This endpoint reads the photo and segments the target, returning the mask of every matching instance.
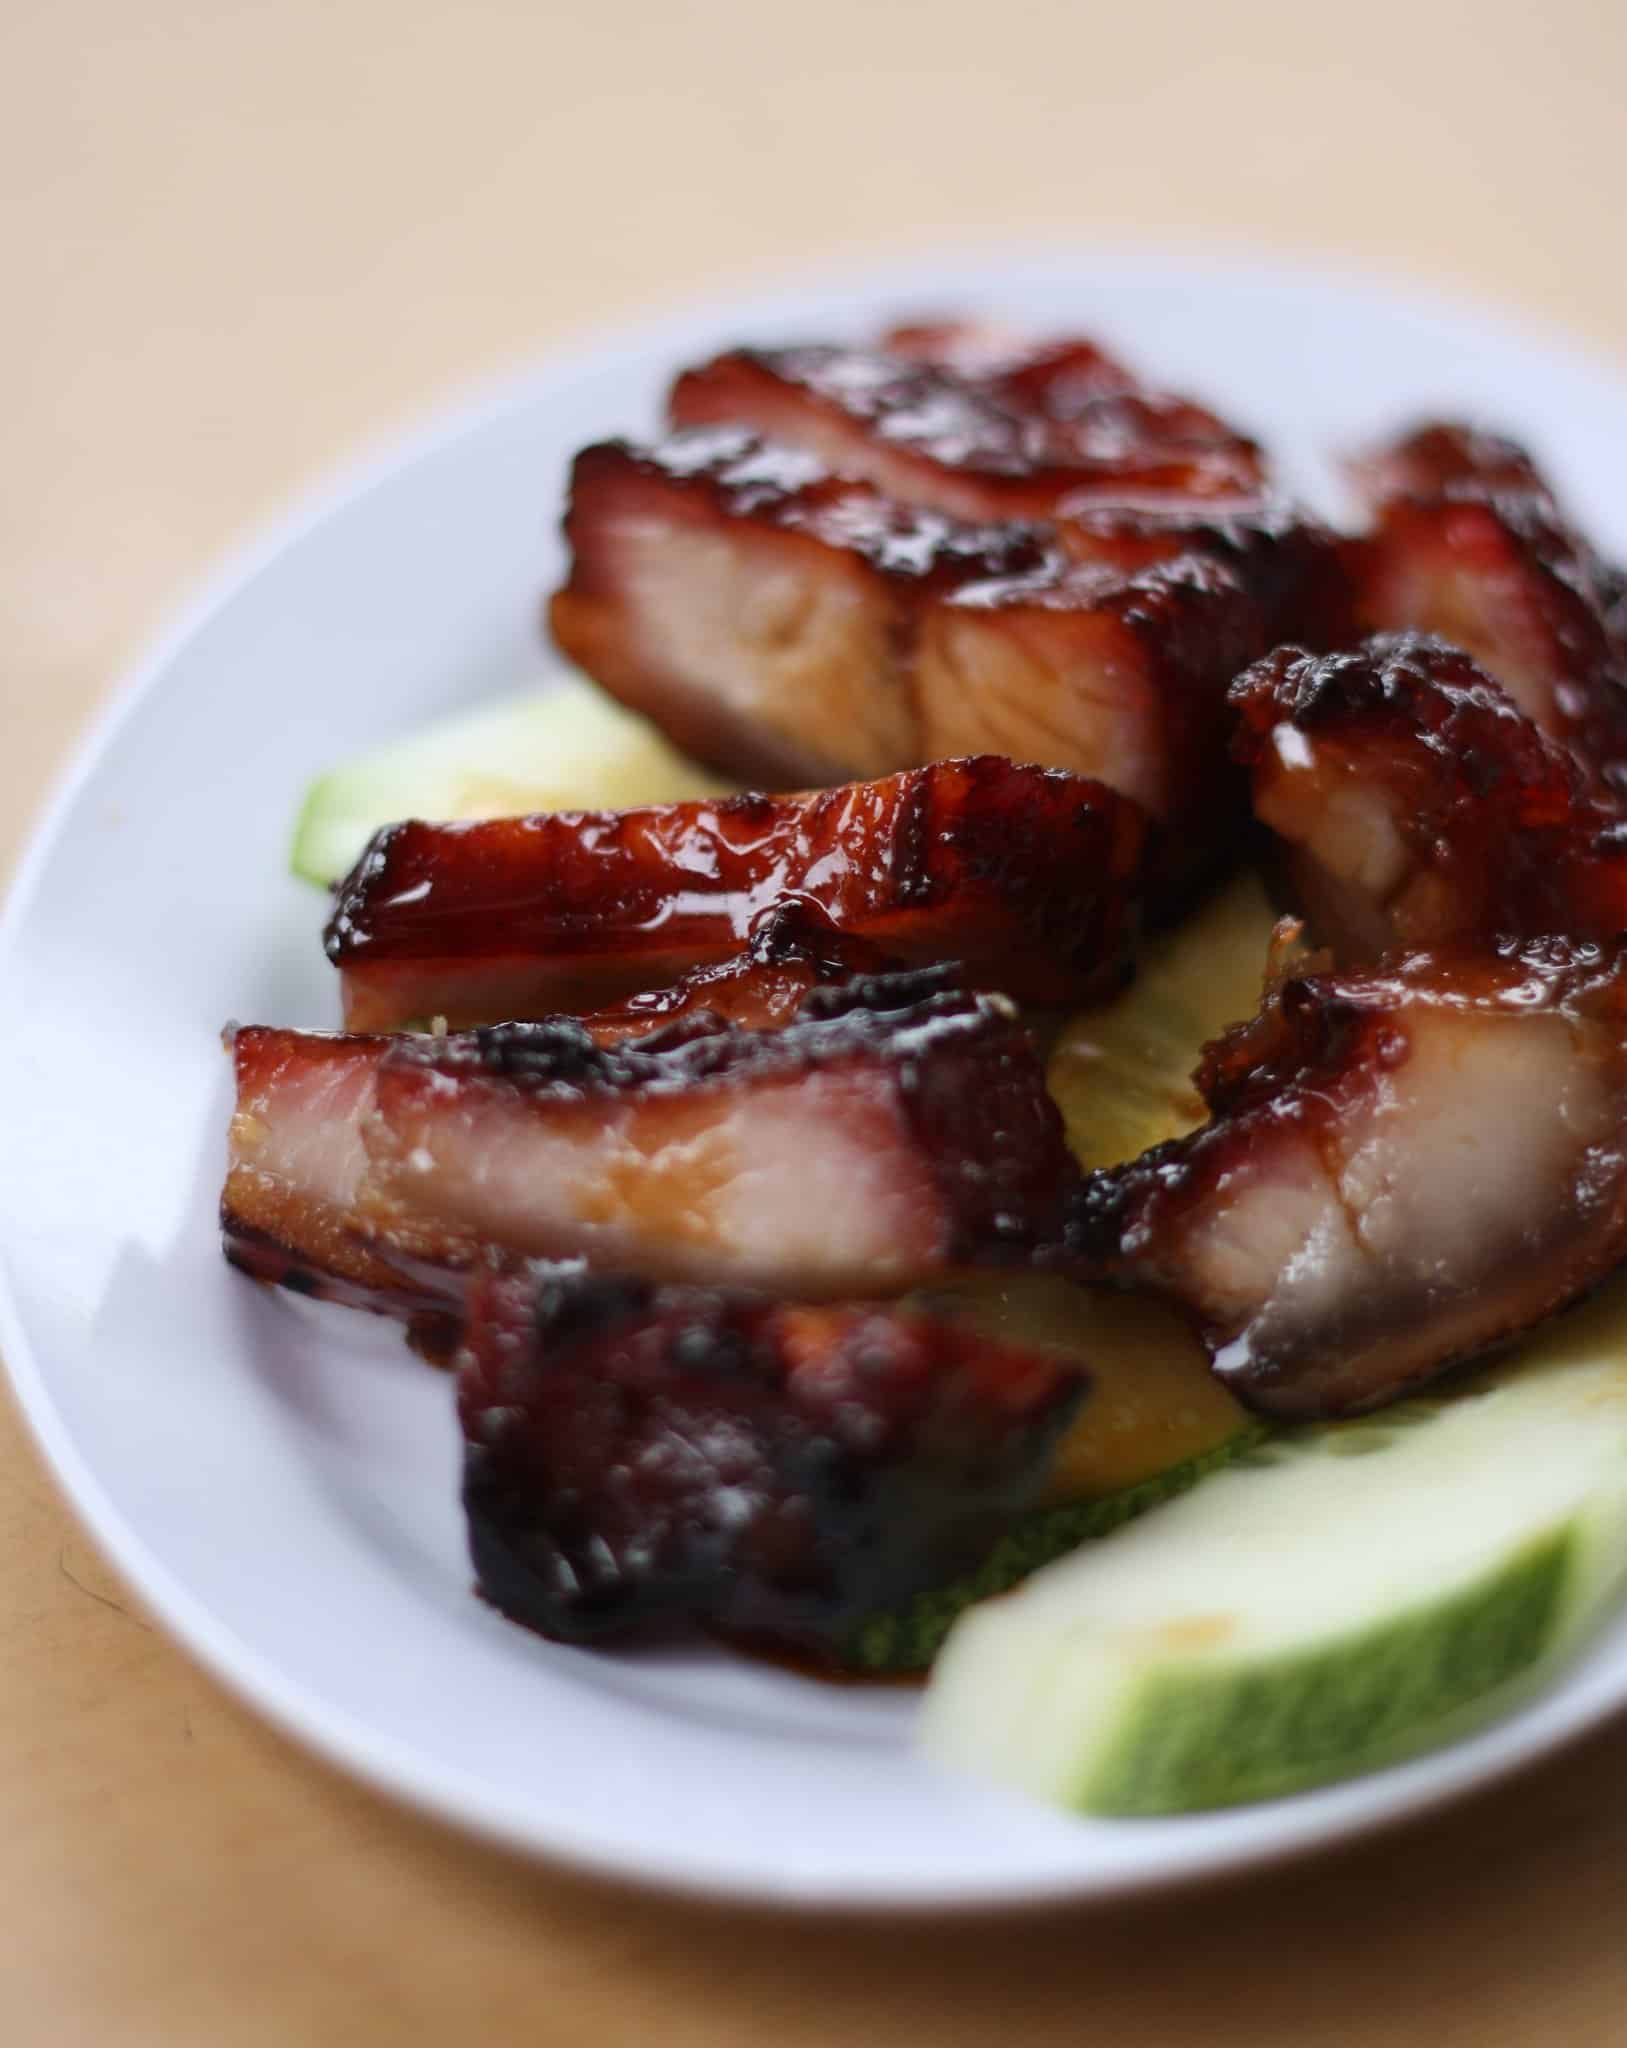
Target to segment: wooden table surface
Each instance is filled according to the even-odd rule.
[[[0,503],[0,871],[79,726],[159,621],[221,552],[328,465],[457,390],[607,320],[843,257],[1010,235],[1226,236],[1332,264],[1446,284],[1627,355],[1627,266],[1620,261],[1627,15],[1619,0],[1367,0],[1361,8],[1039,0],[997,11],[956,0],[828,0],[817,9],[735,0],[595,0],[592,6],[405,0],[11,2],[0,14],[0,241],[6,272],[0,372],[10,396]],[[78,1530],[9,1410],[0,1439],[0,2040],[53,2044],[602,2043],[1149,2043],[1612,2043],[1627,2036],[1627,1724],[1474,1803],[1328,1860],[1131,1909],[978,1923],[835,1926],[687,1908],[510,1861],[381,1803],[269,1734],[152,1629]]]

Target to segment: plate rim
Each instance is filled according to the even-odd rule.
[[[1475,1757],[1464,1740],[1401,1768],[1321,1789],[1363,1786],[1366,1802],[1352,1815],[1283,1808],[1283,1825],[1267,1838],[1230,1844],[1223,1830],[1170,1865],[999,1879],[981,1889],[963,1882],[868,1885],[856,1874],[834,1887],[797,1874],[776,1885],[692,1844],[680,1858],[657,1846],[637,1857],[571,1828],[547,1836],[510,1821],[482,1784],[378,1731],[291,1679],[159,1561],[109,1497],[54,1400],[12,1282],[13,1252],[0,1241],[0,1353],[17,1407],[66,1505],[175,1643],[233,1696],[300,1746],[384,1796],[506,1850],[606,1879],[708,1902],[840,1914],[997,1913],[1072,1902],[1107,1902],[1200,1884],[1344,1844],[1437,1809],[1525,1770],[1627,1708],[1627,1676],[1615,1698],[1596,1699],[1586,1687],[1556,1700],[1552,1675],[1499,1724],[1496,1754]],[[786,273],[760,291],[712,290],[586,330],[519,368],[431,400],[424,418],[375,437],[295,492],[207,567],[113,684],[70,745],[27,829],[0,912],[0,986],[48,866],[101,762],[188,644],[283,554],[345,509],[434,453],[614,361],[634,362],[683,345],[697,327],[763,319],[817,297],[993,296],[1016,281],[1070,278],[1107,285],[1162,280],[1339,294],[1468,336],[1493,336],[1627,391],[1627,371],[1603,348],[1477,295],[1314,262],[1252,243],[1099,235],[1020,242],[972,241]],[[1533,1722],[1529,1710],[1546,1696],[1549,1713]]]

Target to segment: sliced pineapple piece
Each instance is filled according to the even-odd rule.
[[[1260,880],[1250,873],[1229,885],[1184,925],[1147,946],[1137,978],[1117,1002],[1075,1014],[1063,1027],[1051,1055],[1047,1082],[1062,1111],[1070,1145],[1086,1168],[1119,1164],[1155,1144],[1184,1134],[1205,1120],[1205,1109],[1191,1078],[1203,1045],[1230,1025],[1252,1016],[1259,1004],[1272,948],[1274,915]]]

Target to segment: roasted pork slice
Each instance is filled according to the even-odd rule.
[[[1347,645],[1356,634],[1357,558],[1349,541],[1283,498],[1270,497],[1201,501],[1147,499],[1109,502],[1086,499],[1061,506],[1054,524],[1060,548],[1074,561],[1107,565],[1131,574],[1194,557],[1215,562],[1231,573],[1260,609],[1271,645],[1292,641],[1320,650]]]
[[[811,902],[840,930],[910,964],[957,959],[975,982],[1037,1004],[1070,1005],[1117,984],[1126,969],[1146,827],[1140,807],[1094,781],[983,756],[802,796],[750,796],[615,812],[563,813],[462,825],[402,824],[378,834],[342,888],[326,937],[329,956],[342,973],[347,1023],[363,1031],[443,1016],[454,1026],[596,1008],[736,952],[763,910],[789,897]]]
[[[758,914],[740,953],[700,966],[670,985],[639,992],[580,1019],[597,1045],[608,1046],[661,1031],[670,1036],[680,1025],[697,1036],[726,1023],[754,1030],[775,1030],[793,1021],[811,990],[895,971],[899,963],[884,950],[838,929],[821,909],[803,898],[789,898]]]
[[[237,1092],[221,1215],[227,1257],[250,1275],[310,1294],[425,1324],[460,1311],[463,1273],[478,1249],[477,1240],[454,1228],[393,1208],[386,1224],[363,1210],[359,1199],[369,1163],[363,1129],[374,1108],[376,1075],[390,1038],[242,1026],[230,1034]],[[814,988],[852,984],[856,1000],[897,989],[886,955],[838,932],[811,906],[791,901],[761,914],[743,952],[660,989],[561,1024],[604,1048],[660,1033],[664,1044],[713,1035],[729,1027],[771,1031],[792,1022]]]
[[[929,757],[986,745],[1019,760],[1068,762],[1127,795],[1170,830],[1158,845],[1157,894],[1175,877],[1212,866],[1236,845],[1245,815],[1241,785],[1227,763],[1229,681],[1270,642],[1261,608],[1226,565],[1202,555],[1189,554],[1127,574],[1094,562],[970,584],[927,608],[922,618],[916,672],[923,750]]]
[[[1289,634],[1325,645],[1347,613],[1341,562],[1330,535],[1283,507],[1209,516],[1200,508],[1087,509],[1060,527],[1063,545],[1031,525],[971,526],[893,504],[868,486],[817,476],[732,430],[701,430],[643,451],[612,443],[579,456],[566,528],[574,549],[572,575],[551,606],[555,637],[569,655],[688,750],[740,778],[801,781],[878,772],[957,754],[988,750],[1098,778],[1181,826],[1182,850],[1203,851],[1204,830],[1240,814],[1239,784],[1224,768],[1225,689],[1238,669]]]
[[[1065,420],[1102,395],[1140,390],[1140,380],[1088,337],[1035,335],[995,321],[947,317],[899,324],[885,331],[875,344],[883,353],[936,367],[991,390],[995,396],[1021,410]]]
[[[362,1134],[388,1039],[243,1026],[230,1034],[236,1091],[220,1217],[227,1259],[253,1277],[281,1284],[293,1291],[391,1314],[429,1331],[461,1312],[462,1276],[477,1248],[463,1232],[409,1219],[386,1237],[359,1211],[358,1195],[369,1164]]]
[[[1212,1121],[1126,1166],[1090,1177],[1073,1244],[1100,1276],[1168,1298],[1194,1318],[1222,1381],[1256,1411],[1289,1418],[1335,1416],[1378,1407],[1450,1367],[1518,1335],[1593,1287],[1627,1255],[1627,949],[1549,938],[1397,955],[1373,969],[1287,978],[1255,1019],[1210,1047],[1197,1077]]]
[[[1452,429],[1438,429],[1368,458],[1366,470],[1377,505],[1377,524],[1362,549],[1360,613],[1368,629],[1425,631],[1471,652],[1535,723],[1570,749],[1599,795],[1618,806],[1627,794],[1627,640],[1622,579],[1567,522],[1522,450]]]
[[[684,1622],[821,1660],[838,1661],[855,1624],[973,1566],[1014,1515],[1040,1499],[1049,1452],[1086,1393],[1087,1381],[1048,1352],[1031,1352],[956,1323],[881,1304],[791,1305],[753,1295],[511,1265],[480,1274],[457,1367],[465,1456],[463,1497],[479,1591],[501,1612],[555,1639],[601,1639]]]
[[[1350,963],[1399,945],[1415,948],[1474,934],[1605,936],[1627,930],[1627,829],[1589,796],[1582,772],[1566,748],[1543,734],[1467,655],[1436,640],[1407,634],[1375,638],[1353,651],[1320,657],[1282,647],[1240,677],[1231,694],[1239,724],[1233,751],[1251,775],[1255,813],[1283,842],[1289,879],[1316,941]]]
[[[1365,451],[1351,465],[1352,479],[1369,506],[1377,508],[1402,498],[1437,499],[1454,495],[1484,498],[1507,492],[1550,497],[1549,486],[1528,451],[1516,441],[1470,422],[1436,421],[1418,425],[1390,443]]]
[[[683,1029],[606,1049],[570,1020],[498,1026],[458,1037],[397,1039],[380,1062],[365,1140],[371,1163],[357,1203],[376,1229],[438,1228],[541,1257],[586,1257],[603,1268],[820,1295],[899,1290],[955,1265],[1029,1262],[1056,1244],[1078,1181],[1034,1044],[1003,998],[969,995],[941,968],[813,991],[796,1022],[776,1034],[725,1028],[701,1037]]]
[[[1254,493],[1262,486],[1263,465],[1257,445],[1190,401],[1138,390],[1070,390],[1068,400],[1025,397],[1007,377],[964,374],[943,360],[836,344],[733,350],[680,376],[670,398],[671,417],[678,426],[742,425],[773,440],[808,450],[835,471],[870,481],[895,498],[971,520],[1047,517],[1065,497],[1083,492],[1162,492],[1195,497]]]
[[[585,449],[576,459],[564,529],[573,554],[570,576],[549,607],[553,636],[565,653],[622,701],[651,718],[685,751],[745,781],[781,788],[886,774],[924,760],[913,673],[916,618],[927,594],[1043,566],[1054,554],[1048,539],[1031,525],[972,525],[892,502],[866,484],[832,477],[814,458],[727,427],[680,432],[649,448],[614,441]]]

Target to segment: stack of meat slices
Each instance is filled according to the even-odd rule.
[[[557,643],[606,688],[701,760],[744,781],[779,788],[890,772],[949,756],[991,752],[1096,778],[1138,802],[1158,827],[1151,874],[1156,908],[1178,902],[1230,856],[1245,814],[1241,781],[1225,770],[1225,687],[1241,668],[1283,640],[1338,645],[1351,629],[1345,563],[1331,534],[1271,497],[1259,448],[1198,405],[1149,392],[1087,342],[1030,345],[977,328],[943,326],[897,330],[873,348],[815,346],[733,351],[677,378],[666,439],[596,444],[576,459],[565,526],[573,564],[549,614]]]
[[[1627,1258],[1627,827],[1620,762],[1627,739],[1622,583],[1571,527],[1528,455],[1511,442],[1461,426],[1437,423],[1375,454],[1359,467],[1375,525],[1348,553],[1363,623],[1397,628],[1330,655],[1284,646],[1242,675],[1231,692],[1234,757],[1249,775],[1255,816],[1275,837],[1281,875],[1323,952],[1316,971],[1289,975],[1269,990],[1259,1016],[1207,1049],[1197,1077],[1211,1120],[1189,1136],[1091,1180],[1073,1248],[1107,1277],[1167,1296],[1194,1317],[1220,1376],[1257,1410],[1301,1419],[1369,1409],[1523,1332],[1593,1288]]]
[[[1267,1414],[1335,1415],[1378,1404],[1563,1306],[1627,1254],[1627,838],[1613,806],[1627,745],[1620,585],[1575,536],[1520,450],[1456,427],[1425,429],[1364,465],[1373,530],[1340,538],[1273,497],[1259,448],[1208,411],[1148,390],[1095,347],[947,324],[895,330],[876,345],[734,350],[678,378],[663,439],[594,445],[577,457],[566,524],[572,566],[549,611],[558,644],[608,690],[756,795],[631,810],[389,827],[343,883],[326,939],[343,988],[344,1034],[241,1028],[224,1222],[228,1256],[258,1278],[402,1317],[426,1346],[457,1346],[471,1540],[482,1591],[509,1615],[572,1640],[677,1619],[829,1657],[860,1617],[955,1576],[1042,1491],[1050,1451],[1088,1391],[1088,1371],[905,1301],[963,1268],[1042,1266],[1177,1302],[1240,1397]],[[1082,1007],[1123,987],[1143,910],[1167,919],[1257,839],[1325,953],[1269,984],[1260,1015],[1207,1050],[1198,1078],[1212,1118],[1190,1137],[1086,1178],[1069,1155],[1023,1012]]]
[[[866,1614],[965,1571],[1044,1486],[1050,1450],[1086,1391],[1082,1372],[897,1300],[960,1269],[1032,1265],[1062,1244],[1081,1184],[1017,1001],[1069,1005],[1121,984],[1128,970],[1147,829],[1135,803],[1083,777],[983,756],[811,794],[386,830],[342,887],[328,933],[352,1029],[341,1035],[242,1027],[232,1035],[238,1090],[223,1211],[228,1256],[257,1278],[402,1317],[427,1347],[458,1344],[471,1528],[481,1587],[505,1612],[571,1639],[679,1615],[810,1655],[831,1655]]]

